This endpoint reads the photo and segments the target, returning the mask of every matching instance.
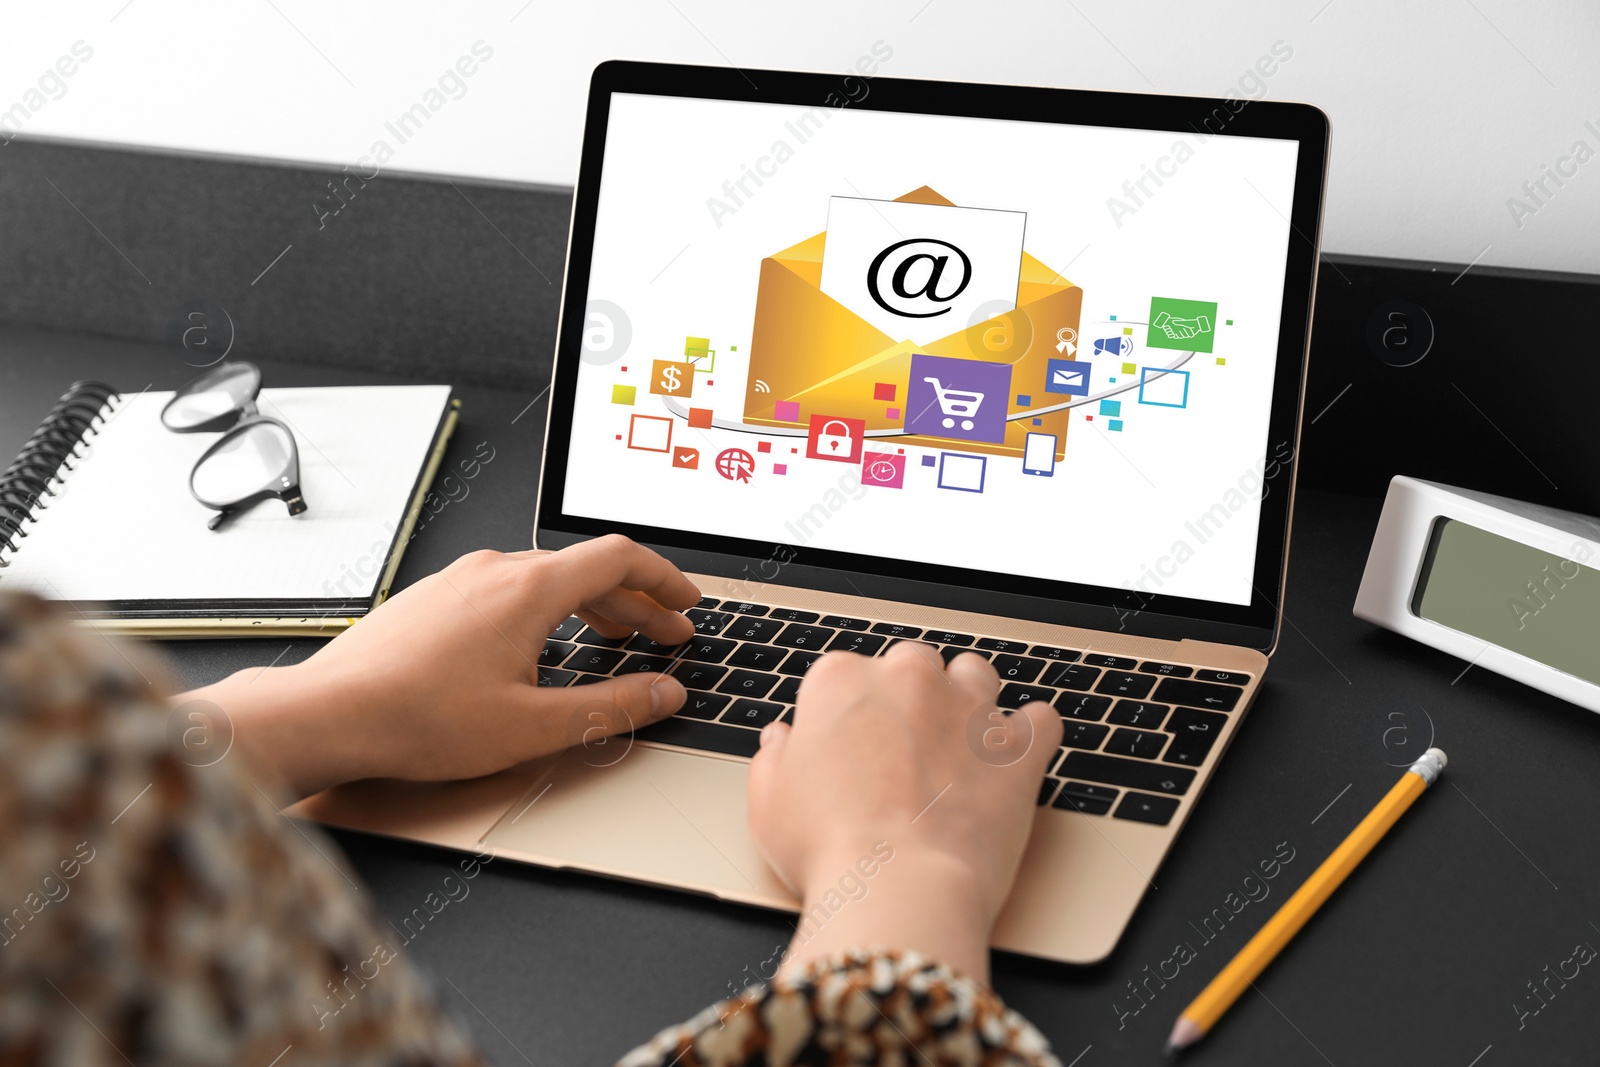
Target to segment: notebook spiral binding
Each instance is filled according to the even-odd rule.
[[[64,485],[64,476],[75,469],[75,462],[83,458],[80,448],[99,432],[114,401],[121,400],[121,394],[111,386],[96,381],[78,381],[68,388],[22,447],[21,451],[0,477],[0,569],[9,565],[8,551],[13,557],[18,551],[17,540],[28,537],[27,526],[38,522],[34,512],[49,508],[49,498],[56,496],[54,486]]]

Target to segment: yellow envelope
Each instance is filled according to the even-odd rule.
[[[1045,391],[1048,359],[1070,357],[1056,350],[1058,332],[1064,328],[1078,329],[1083,290],[1023,251],[1016,309],[920,346],[886,335],[820,290],[825,231],[761,261],[744,416],[747,424],[808,428],[812,414],[864,420],[868,431],[902,427],[913,353],[1007,363],[1013,366],[1008,416],[1069,402],[1077,397]],[[1029,431],[1057,436],[1057,459],[1063,458],[1070,411],[1062,410],[1040,416],[1008,419],[1005,440],[997,443],[908,435],[867,439],[878,447],[911,445],[1021,457]],[[956,206],[926,186],[897,198],[901,201]],[[786,401],[799,403],[798,420],[778,420],[775,405]],[[878,384],[895,385],[894,401],[874,399]],[[1032,400],[1026,407],[1016,402],[1018,395]],[[899,409],[898,419],[887,416],[888,409]]]

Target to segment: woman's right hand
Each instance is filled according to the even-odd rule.
[[[978,655],[958,655],[947,668],[932,646],[905,642],[874,659],[847,652],[830,653],[813,664],[800,688],[794,726],[775,722],[766,728],[749,777],[751,831],[770,862],[804,900],[801,923],[784,965],[792,969],[817,956],[868,945],[919,951],[986,982],[989,933],[1012,884],[1030,832],[1040,782],[1062,739],[1060,715],[1046,702],[1033,702],[1006,716],[995,707],[1000,682],[992,666]]]

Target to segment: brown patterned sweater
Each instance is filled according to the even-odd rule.
[[[451,1065],[483,1062],[439,1009],[387,927],[381,927],[326,836],[288,821],[239,754],[230,759],[210,724],[162,700],[163,670],[148,652],[72,628],[35,598],[0,595],[0,1065],[260,1065]],[[925,1064],[929,1067],[1054,1066],[1043,1037],[983,986],[915,955],[862,949],[723,1001],[623,1057],[625,1067],[732,1067],[745,1064]]]

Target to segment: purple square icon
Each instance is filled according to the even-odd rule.
[[[780,401],[775,403],[774,410],[774,418],[779,421],[790,422],[799,422],[800,406],[798,402],[790,401]]]
[[[936,457],[930,454],[927,454],[922,457],[922,465],[928,467],[932,467],[937,465],[937,461]]]
[[[1012,369],[1010,364],[917,354],[912,355],[910,380],[905,407],[907,430],[912,433],[941,438],[998,443],[1004,441]]]

